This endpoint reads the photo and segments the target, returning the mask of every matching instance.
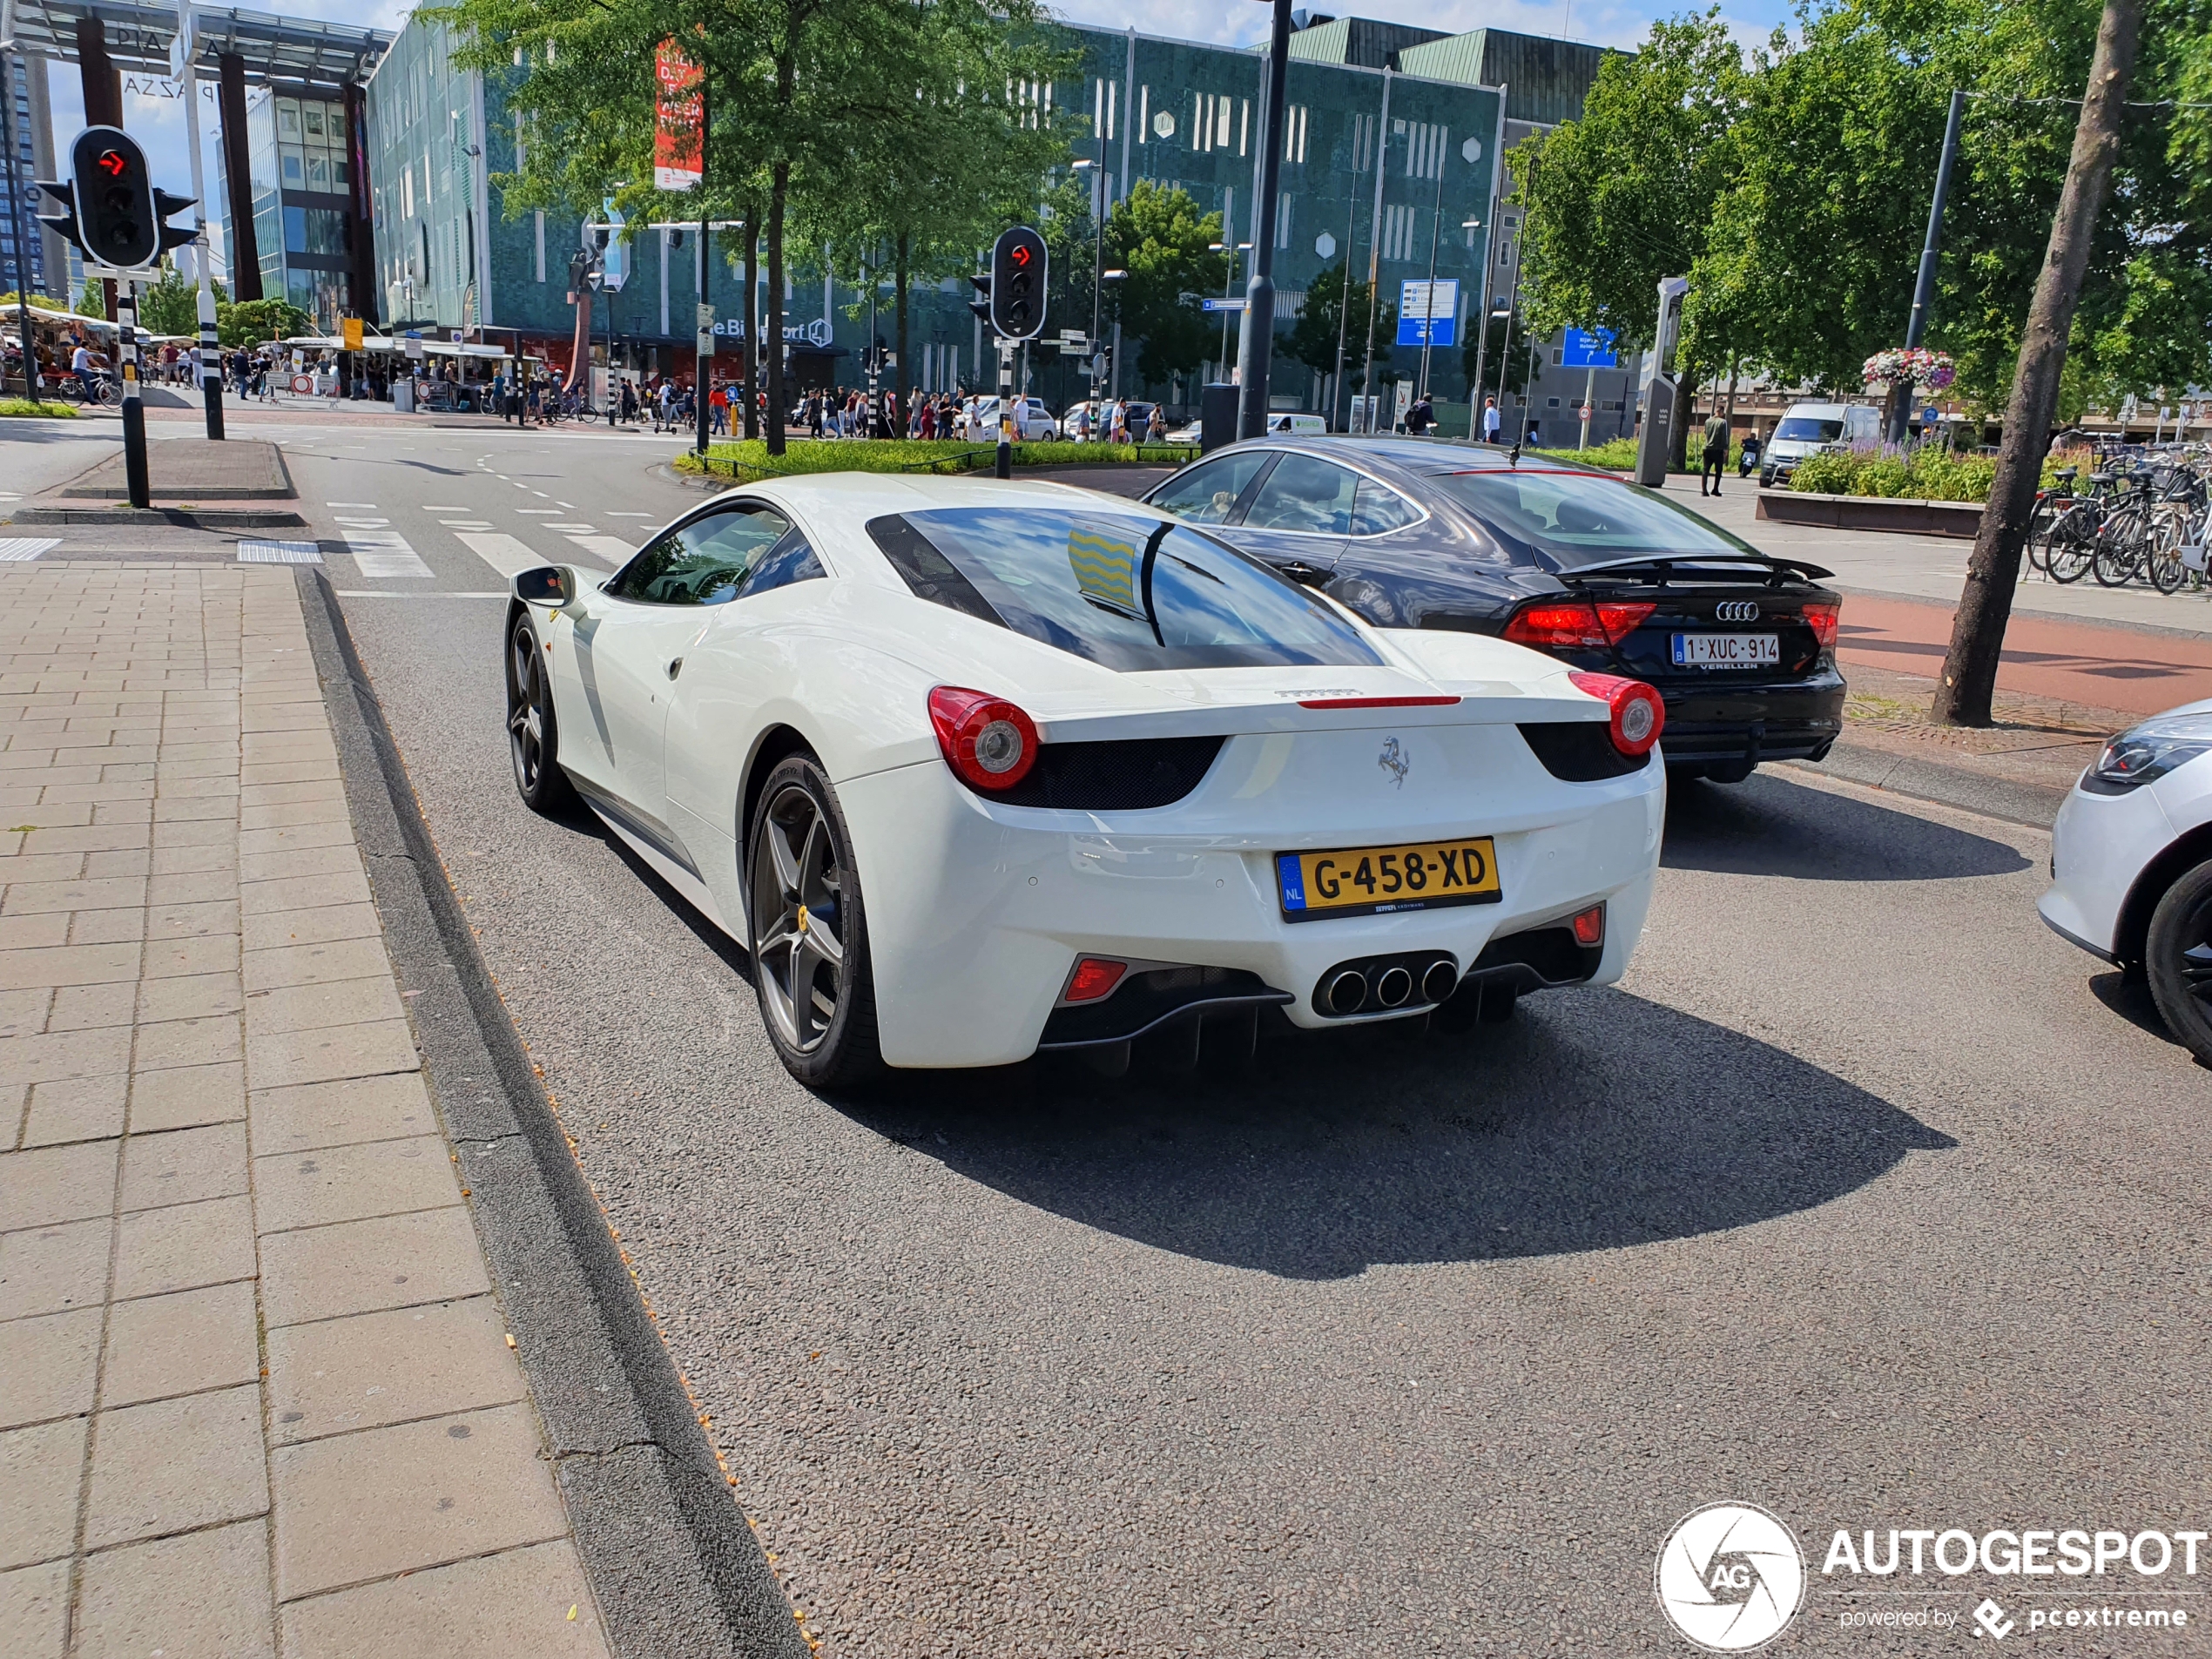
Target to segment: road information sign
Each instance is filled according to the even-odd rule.
[[[1570,328],[1565,331],[1561,365],[1565,368],[1609,369],[1617,367],[1614,332],[1602,328],[1589,330]]]
[[[1412,280],[1402,281],[1396,345],[1448,347],[1456,343],[1457,316],[1460,285],[1457,280]]]

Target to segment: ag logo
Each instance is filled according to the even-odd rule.
[[[1755,1506],[1717,1502],[1694,1511],[1677,1523],[1662,1547],[1655,1573],[1656,1597],[1671,1624],[1689,1642],[1711,1652],[1741,1652],[1764,1646],[1784,1629],[1801,1606],[1805,1568],[1795,1534],[1773,1514]]]

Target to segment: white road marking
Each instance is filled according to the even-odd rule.
[[[525,516],[557,516],[561,509],[550,508],[548,509],[516,509],[518,514]]]
[[[433,513],[456,513],[475,516],[473,508],[444,504],[416,503],[421,510]]]
[[[619,566],[628,562],[635,550],[631,545],[612,536],[597,535],[594,536],[572,536],[569,538],[581,549],[611,565]]]
[[[61,545],[61,538],[55,537],[38,538],[0,538],[0,562],[24,562],[37,559],[42,554]]]
[[[506,599],[512,596],[506,590],[336,590],[337,596],[342,597],[405,597],[414,599]]]
[[[566,534],[576,535],[590,535],[595,531],[596,526],[589,523],[573,522],[568,523],[549,523],[542,528]]]
[[[325,506],[334,509],[347,509],[374,510],[376,504],[369,502],[326,502]]]
[[[603,515],[606,516],[643,519],[651,520],[655,516],[648,513],[624,511],[611,511]]]
[[[510,577],[521,571],[543,567],[549,562],[520,539],[503,533],[462,533],[457,538],[503,577]]]
[[[361,576],[368,579],[433,578],[434,574],[405,538],[389,529],[374,528],[389,521],[374,521],[373,524],[361,525],[346,536],[347,550],[354,558]],[[349,521],[339,520],[345,526]]]
[[[241,540],[237,545],[237,558],[241,563],[319,565],[324,563],[319,545],[314,543]]]

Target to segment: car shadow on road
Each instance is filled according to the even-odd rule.
[[[1167,1251],[1300,1280],[1350,1278],[1375,1264],[1498,1259],[1621,1248],[1719,1231],[1816,1208],[1880,1179],[1911,1153],[1956,1144],[1880,1098],[1766,1043],[1640,997],[1613,990],[1527,997],[1513,1022],[1449,1037],[1408,1021],[1338,1034],[1280,1030],[1242,1073],[1107,1081],[1056,1062],[983,1074],[910,1074],[844,1109],[867,1125],[1019,1202]]]
[[[1760,772],[1739,785],[1720,785],[1696,779],[1671,785],[1661,862],[1667,867],[1713,873],[1851,881],[1946,880],[2011,873],[2027,868],[2031,861],[2011,845],[1926,818]]]

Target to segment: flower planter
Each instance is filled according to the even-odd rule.
[[[1756,516],[1760,520],[1830,528],[1943,536],[1971,540],[1977,536],[1983,511],[1983,503],[1825,494],[1781,489],[1760,492]]]

